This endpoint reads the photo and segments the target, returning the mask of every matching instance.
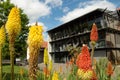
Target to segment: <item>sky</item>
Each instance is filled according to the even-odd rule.
[[[24,13],[26,13],[27,14],[30,21],[29,20],[29,25],[32,25],[36,23],[34,22],[38,22],[38,24],[43,26],[44,30],[43,36],[44,34],[44,38],[47,42],[48,37],[47,39],[47,32],[45,32],[56,27],[67,22],[69,22],[69,21],[74,19],[97,8],[103,8],[103,9],[107,8],[109,10],[116,10],[116,8],[120,7],[120,1],[118,0],[11,0],[11,3],[13,3],[22,9],[23,9]]]

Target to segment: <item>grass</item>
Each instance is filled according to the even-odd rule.
[[[4,65],[3,68],[3,73],[11,73],[11,69],[10,65]],[[14,73],[18,74],[19,72],[20,74],[20,69],[24,67],[16,66],[14,66]]]
[[[24,79],[20,79],[24,76],[25,77],[29,76],[28,75],[28,72],[24,67],[20,66],[14,66],[14,72],[15,80],[22,80]],[[10,80],[11,69],[10,65],[3,65],[3,80]],[[21,76],[21,69],[22,71],[22,77]],[[26,78],[26,80],[27,80],[27,79]]]

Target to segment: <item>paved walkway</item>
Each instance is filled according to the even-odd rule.
[[[65,63],[53,63],[53,70],[59,72],[61,69],[63,73],[64,71],[64,73],[68,71],[69,69],[70,71],[70,66],[68,67],[67,68]],[[38,65],[41,71],[42,69],[43,71],[44,66],[45,67],[44,63],[42,63],[38,64]],[[25,69],[28,69],[28,65],[27,65],[23,67],[27,68]]]
[[[53,63],[53,69],[54,71],[60,72],[60,68],[63,73],[65,73],[67,72],[70,71],[70,66],[68,68],[66,68],[66,64],[65,63]],[[116,66],[115,71],[113,74],[114,77],[117,77],[117,75],[116,74],[120,74],[120,65]],[[45,67],[44,63],[40,63],[40,64],[38,64],[38,65],[41,70],[43,70],[44,67]],[[26,69],[28,69],[28,65],[24,66]],[[115,74],[115,73],[117,73]]]

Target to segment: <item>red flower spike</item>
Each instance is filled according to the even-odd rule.
[[[97,76],[94,70],[93,69],[93,74],[92,79],[89,80],[98,80],[97,77]]]
[[[97,27],[95,23],[93,23],[92,30],[91,29],[90,39],[91,41],[95,41],[95,43],[98,39],[98,32]]]
[[[108,62],[107,69],[107,75],[110,76],[113,74],[113,70],[111,62]]]
[[[79,54],[76,61],[76,65],[77,65],[79,69],[83,69],[84,71],[91,70],[92,69],[91,62],[90,54],[87,46],[83,46],[82,49],[81,53]]]

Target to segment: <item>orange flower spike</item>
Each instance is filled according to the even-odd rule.
[[[69,62],[70,65],[74,64],[74,57],[72,57]]]
[[[81,54],[79,54],[76,61],[76,65],[77,65],[79,69],[83,69],[84,71],[91,70],[92,69],[91,62],[90,54],[87,46],[85,44],[82,48]]]
[[[43,71],[44,75],[48,77],[50,73],[48,69],[45,67],[44,67]]]
[[[113,70],[111,62],[108,62],[107,69],[107,75],[110,76],[113,74]]]
[[[94,70],[93,73],[92,79],[89,80],[98,80],[97,77],[96,73],[95,72]]]
[[[90,39],[91,41],[95,41],[95,43],[98,39],[98,32],[97,27],[95,23],[93,23],[92,30],[91,29]]]

